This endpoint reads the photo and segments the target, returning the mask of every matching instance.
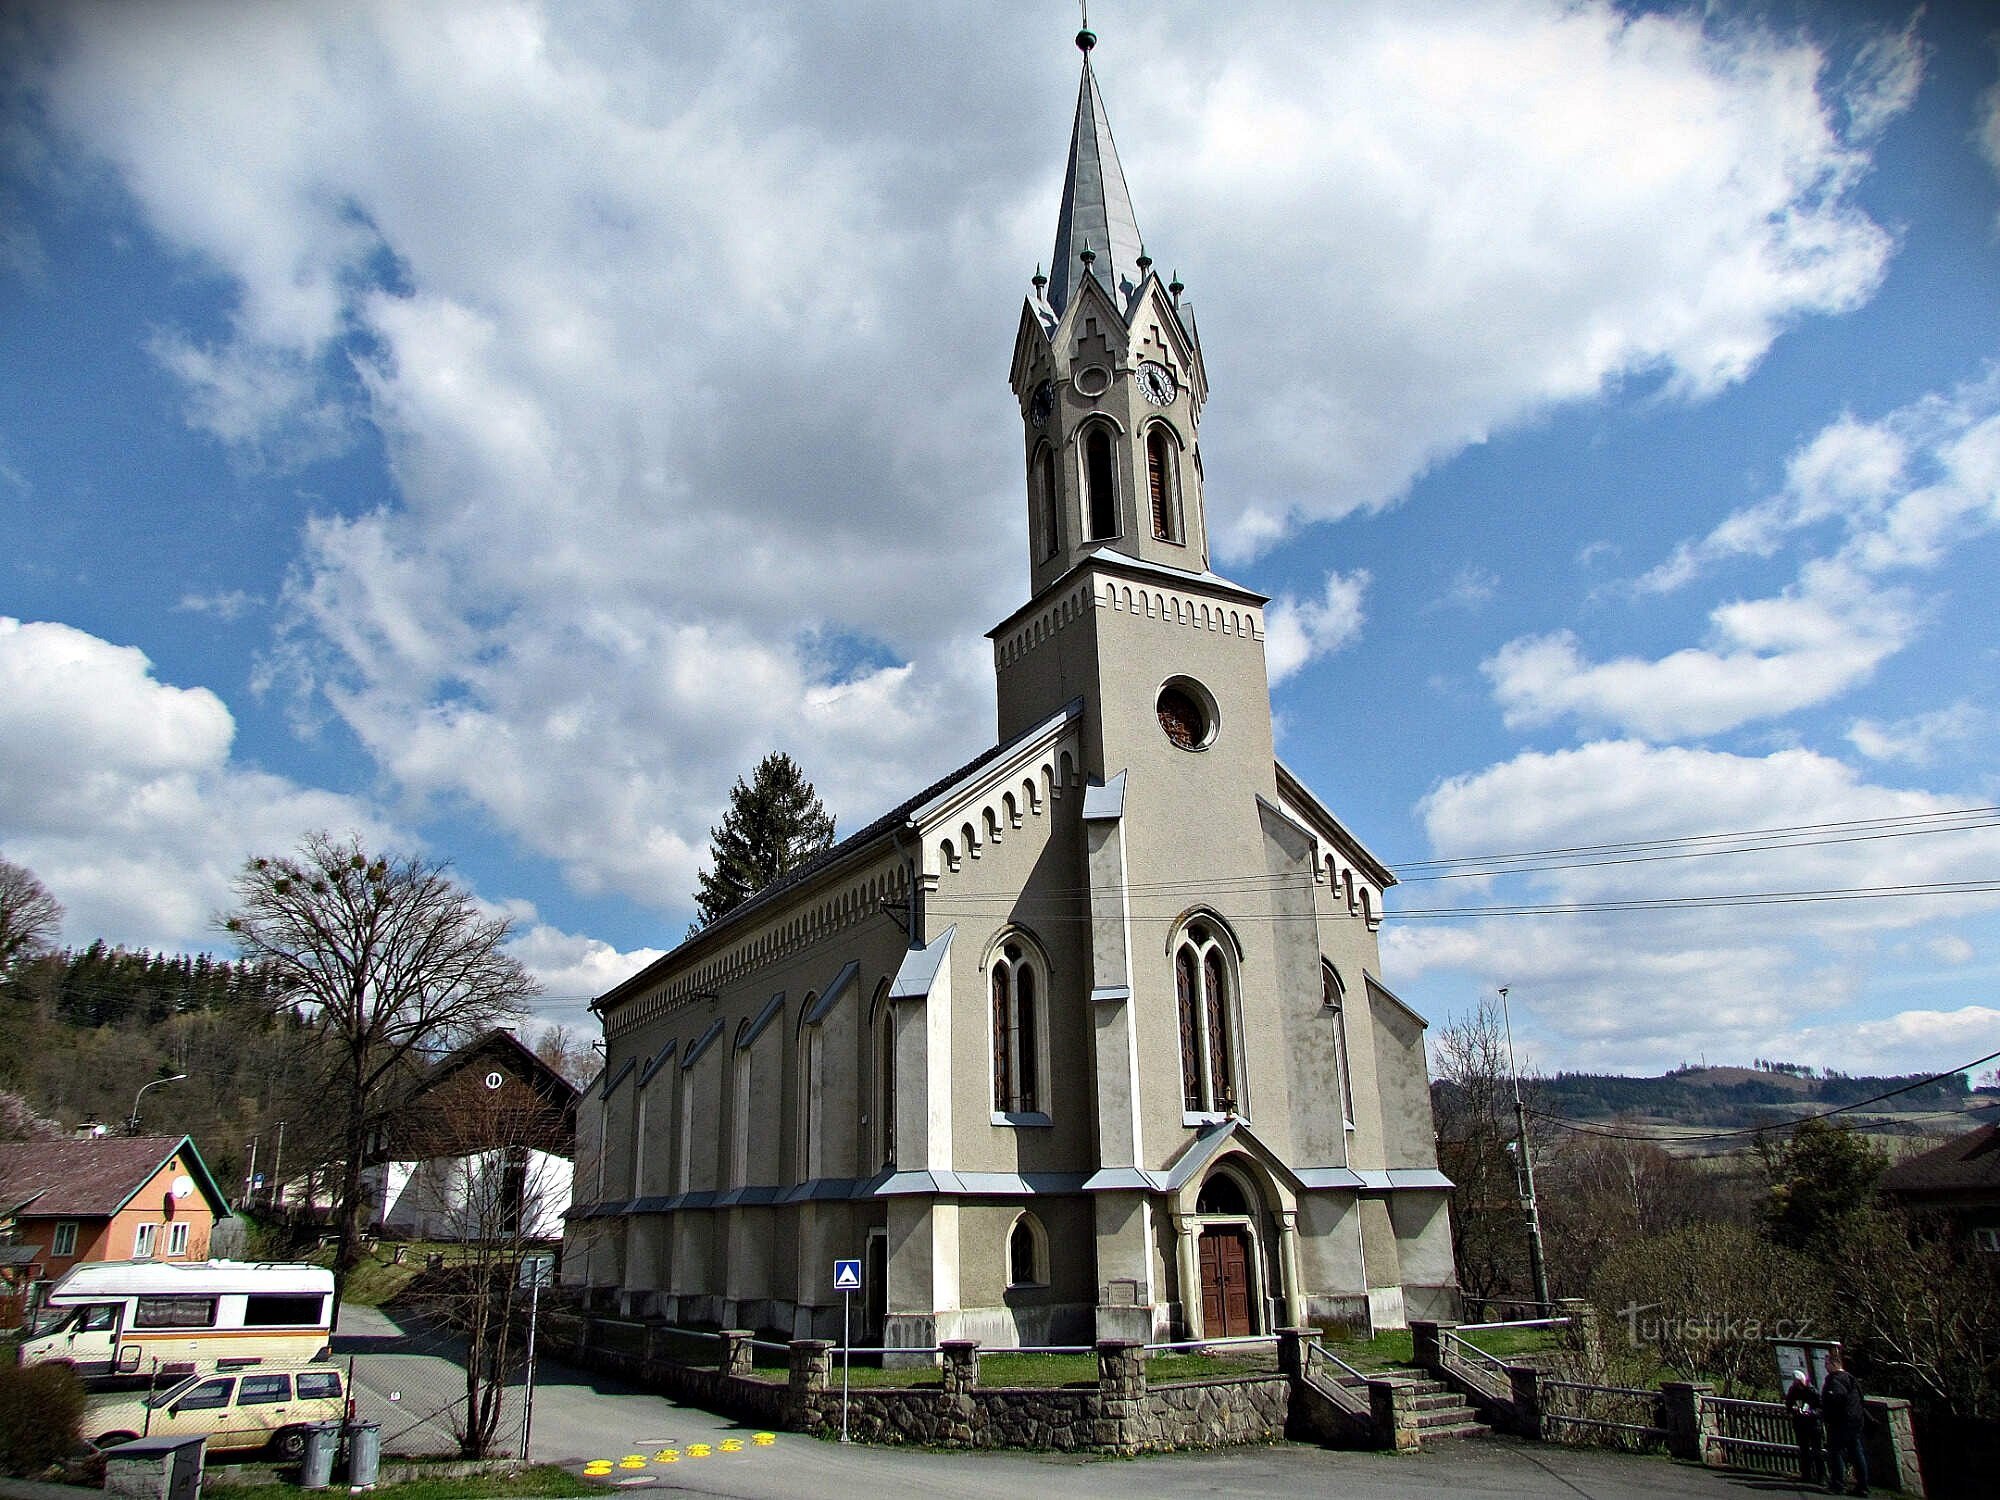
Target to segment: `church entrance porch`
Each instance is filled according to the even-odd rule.
[[[1199,1272],[1203,1335],[1214,1338],[1241,1336],[1254,1333],[1250,1276],[1251,1248],[1248,1233],[1239,1226],[1205,1228],[1199,1238]]]

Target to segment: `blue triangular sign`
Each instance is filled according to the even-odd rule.
[[[861,1261],[857,1259],[839,1259],[834,1262],[833,1286],[835,1290],[844,1291],[860,1290],[862,1285],[861,1268]]]

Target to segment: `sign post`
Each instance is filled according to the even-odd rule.
[[[833,1285],[843,1296],[842,1381],[841,1431],[839,1442],[849,1443],[848,1421],[851,1326],[851,1295],[862,1286],[861,1260],[857,1259],[836,1259],[834,1263]]]
[[[539,1294],[542,1287],[552,1283],[554,1256],[550,1254],[540,1254],[521,1258],[518,1271],[519,1283],[531,1290],[531,1304],[527,1338],[524,1404],[520,1457],[524,1463],[529,1459],[535,1377],[535,1348],[538,1323]]]

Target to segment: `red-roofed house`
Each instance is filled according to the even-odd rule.
[[[1884,1175],[1879,1186],[1883,1193],[1908,1208],[1943,1213],[1955,1220],[1983,1251],[2000,1253],[2000,1123],[1991,1124],[1957,1137],[1936,1148],[1894,1164]]]
[[[12,1216],[14,1247],[34,1250],[24,1280],[54,1280],[83,1260],[205,1260],[214,1223],[231,1209],[190,1137],[108,1137],[0,1143],[0,1203]]]

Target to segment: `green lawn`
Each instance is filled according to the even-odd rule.
[[[1330,1351],[1364,1372],[1412,1365],[1414,1359],[1411,1335],[1407,1329],[1387,1331],[1365,1340],[1354,1338],[1341,1328],[1322,1329],[1323,1340]],[[1482,1328],[1478,1325],[1464,1325],[1456,1331],[1468,1342],[1490,1354],[1503,1359],[1517,1355],[1544,1352],[1558,1346],[1558,1330],[1539,1328]]]
[[[381,1485],[370,1494],[400,1500],[496,1500],[500,1497],[546,1497],[577,1496],[591,1487],[556,1465],[535,1465],[516,1470],[451,1478],[426,1479]],[[276,1482],[241,1486],[217,1483],[218,1470],[210,1469],[205,1486],[231,1500],[297,1500],[302,1493],[296,1484]]]
[[[980,1386],[985,1387],[1029,1387],[1096,1386],[1099,1377],[1096,1354],[1027,1354],[996,1351],[980,1354]],[[1276,1372],[1275,1351],[1264,1345],[1229,1354],[1174,1353],[1154,1354],[1147,1362],[1147,1378],[1153,1384],[1220,1376],[1236,1376]],[[855,1364],[849,1376],[854,1388],[911,1388],[940,1385],[939,1368],[928,1365],[886,1369]],[[830,1378],[836,1388],[842,1376],[837,1358]]]

